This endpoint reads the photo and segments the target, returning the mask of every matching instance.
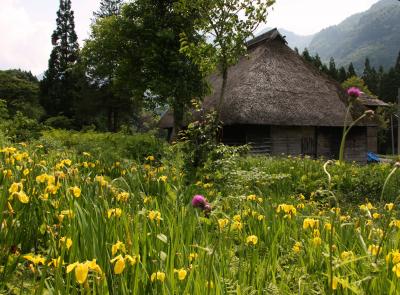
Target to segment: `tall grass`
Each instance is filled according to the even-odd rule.
[[[84,151],[54,150],[49,146],[29,145],[15,149],[5,148],[0,154],[0,210],[2,218],[0,233],[0,292],[18,293],[103,294],[320,294],[328,293],[347,294],[397,294],[400,269],[398,205],[398,177],[397,172],[388,182],[383,203],[378,203],[380,191],[392,168],[384,165],[361,167],[354,165],[329,165],[327,170],[333,178],[330,186],[321,161],[296,158],[275,159],[262,157],[241,159],[219,166],[217,171],[206,173],[197,183],[189,184],[184,182],[179,163],[174,160],[162,160],[158,157],[141,158],[141,162],[127,159],[118,161]],[[192,207],[191,200],[194,194],[204,194],[213,207],[210,213]],[[357,205],[349,206],[347,200],[363,200]],[[373,195],[368,195],[367,187],[374,187]],[[40,262],[31,258],[36,255],[45,260]],[[370,203],[364,201],[366,197],[378,200]]]

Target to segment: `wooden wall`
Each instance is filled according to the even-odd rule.
[[[368,152],[378,153],[378,127],[367,127],[367,146]]]
[[[345,157],[345,161],[355,161],[361,163],[367,163],[367,154],[368,150],[367,143],[367,127],[356,127],[351,130],[346,140]]]
[[[272,152],[272,154],[277,155],[296,155],[307,154],[314,157],[316,153],[315,148],[316,144],[315,139],[315,127],[279,126],[271,126]]]
[[[338,159],[343,128],[339,127],[320,127],[280,126],[265,126],[240,125],[236,126],[228,126],[224,127],[223,142],[229,145],[251,144],[253,148],[253,153],[261,153],[275,155],[308,155],[314,157],[322,157],[328,159]],[[377,127],[354,127],[348,135],[346,142],[345,157],[347,161],[354,161],[362,163],[366,163],[368,151],[376,152],[377,146]]]
[[[328,159],[337,159],[339,156],[340,143],[342,135],[342,128],[330,127],[317,127],[317,157],[322,157]]]
[[[338,159],[343,129],[338,127],[318,127],[318,144],[317,153],[318,157],[321,157],[329,159]],[[367,127],[354,127],[347,136],[345,148],[345,161],[355,161],[361,163],[366,163],[367,159],[368,146],[367,145]],[[368,141],[372,143],[375,139],[377,143],[377,138],[373,139],[373,134]]]

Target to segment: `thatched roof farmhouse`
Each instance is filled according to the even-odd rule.
[[[233,145],[251,143],[255,152],[274,154],[309,155],[315,157],[323,156],[329,158],[337,157],[345,117],[347,96],[338,83],[321,73],[289,47],[284,38],[278,31],[274,29],[248,42],[248,55],[241,58],[237,65],[230,68],[228,78],[226,93],[220,116],[224,126],[222,139],[224,143]],[[352,131],[348,138],[346,155],[348,160],[353,160],[362,162],[366,161],[368,151],[376,152],[377,146],[377,127],[374,121],[365,121]],[[221,85],[221,76],[215,75],[209,79],[214,92],[203,101],[203,108],[207,110],[216,108]],[[160,128],[172,130],[173,124],[172,112],[167,112],[160,121]],[[365,108],[360,104],[360,109]]]

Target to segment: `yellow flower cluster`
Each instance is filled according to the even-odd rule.
[[[253,245],[253,246],[257,244],[258,242],[258,237],[254,235],[250,235],[252,236],[248,236],[246,239],[246,243],[249,245]]]
[[[10,186],[9,190],[10,196],[10,200],[12,200],[15,196],[21,203],[25,204],[29,203],[29,198],[23,190],[23,184],[21,183],[14,183]]]
[[[225,218],[223,219],[218,219],[218,225],[220,230],[223,230],[229,223],[229,219]]]
[[[147,216],[150,221],[155,221],[160,222],[162,220],[161,215],[161,213],[160,212],[155,210],[150,210],[152,211],[149,211]]]
[[[157,281],[164,282],[166,277],[165,273],[163,272],[158,271],[154,273],[152,273],[152,274],[150,278],[151,278],[151,282]]]
[[[114,216],[117,217],[121,217],[122,213],[122,209],[118,208],[112,208],[114,209],[109,209],[107,212],[107,216],[109,219]]]
[[[257,197],[257,196],[253,194],[254,195],[249,195],[245,198],[249,201],[253,201],[256,202],[261,203],[263,202],[263,198],[259,197]]]
[[[310,218],[306,218],[305,220],[304,218],[303,225],[303,229],[305,230],[309,228],[311,229],[318,228],[319,226],[319,220]]]
[[[368,250],[368,251],[371,255],[376,256],[381,253],[382,249],[383,248],[381,248],[377,245],[369,245]]]
[[[294,246],[292,248],[293,252],[297,254],[301,252],[302,247],[302,243],[300,242],[295,242]]]
[[[294,216],[296,216],[297,212],[296,208],[292,205],[284,204],[279,204],[276,210],[277,213],[283,212],[285,213],[285,217],[290,219]]]

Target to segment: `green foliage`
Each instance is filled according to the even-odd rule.
[[[78,60],[79,50],[78,38],[75,31],[74,16],[71,6],[71,0],[61,0],[60,2],[56,20],[57,26],[52,35],[52,41],[53,47],[49,61],[48,69],[45,73],[44,78],[41,82],[41,103],[49,116],[56,116],[62,113],[72,118],[74,104],[77,100],[76,95],[76,84],[79,80],[73,70],[74,66]]]
[[[217,69],[222,76],[222,83],[217,110],[218,116],[223,103],[228,74],[228,68],[232,65],[236,64],[239,58],[245,54],[247,50],[246,41],[260,24],[266,22],[267,16],[267,9],[276,2],[273,0],[262,0],[258,1],[246,0],[178,0],[175,7],[178,11],[186,15],[195,14],[196,20],[194,24],[194,28],[197,33],[204,37],[196,41],[191,41],[187,34],[182,34],[180,51],[189,57],[202,70],[204,75],[207,76]],[[212,39],[208,38],[212,35]]]
[[[115,15],[119,15],[121,10],[121,6],[123,5],[124,0],[101,0],[99,8],[99,10],[93,14],[97,18],[103,18]]]
[[[9,113],[7,107],[7,101],[2,99],[0,99],[0,118],[2,121],[8,119],[9,117]]]
[[[328,177],[323,171],[323,161],[297,157],[242,157],[230,147],[218,146],[214,151],[223,156],[216,169],[204,170],[199,181],[186,183],[178,162],[158,156],[139,159],[143,164],[120,157],[117,162],[112,153],[97,154],[110,140],[107,134],[52,131],[46,134],[48,141],[0,148],[0,195],[0,211],[3,219],[0,234],[0,293],[61,294],[95,293],[100,294],[253,294],[396,294],[399,235],[399,173],[394,174],[385,191],[384,200],[393,204],[373,202],[375,192],[379,191],[393,166],[387,164],[367,166],[333,164],[326,168],[332,177],[332,187],[328,186]],[[205,212],[191,205],[192,196],[202,193],[212,209]],[[59,142],[72,138],[74,145],[62,150],[51,146],[51,139],[60,138]],[[99,145],[91,154],[80,152],[79,138],[90,146]],[[332,277],[338,281],[337,290],[332,292]],[[125,134],[117,139],[123,146]],[[33,254],[42,261],[32,259]]]
[[[364,80],[363,79],[356,76],[354,76],[349,78],[341,84],[342,88],[346,90],[347,89],[351,87],[356,87],[360,89],[363,92],[369,95],[372,95],[371,91],[368,88],[365,84]]]
[[[121,20],[121,16],[112,15],[112,16],[97,19],[91,26],[91,37],[86,41],[81,53],[81,65],[89,81],[88,93],[84,94],[77,110],[77,118],[84,121],[85,124],[95,124],[101,130],[107,130],[113,132],[117,132],[122,124],[131,124],[134,115],[136,115],[141,107],[141,96],[145,90],[142,83],[137,62],[139,58],[136,42],[131,45],[121,28],[121,23],[126,23]],[[131,48],[127,51],[120,49],[125,47]]]
[[[178,146],[182,153],[183,161],[183,170],[188,181],[191,181],[197,177],[200,172],[204,169],[206,164],[213,156],[215,161],[216,160],[218,143],[217,144],[217,139],[221,126],[217,115],[215,112],[203,114],[201,119],[199,121],[195,121],[189,124],[186,130],[181,131],[179,141],[182,143]]]
[[[18,111],[11,117],[7,108],[7,104],[5,100],[0,100],[0,143],[4,143],[9,141],[18,142],[33,140],[38,138],[43,127],[37,120],[27,117],[22,113]]]
[[[69,150],[73,150],[79,153],[88,152],[97,157],[102,159],[107,158],[107,161],[126,159],[141,160],[150,155],[160,158],[164,153],[164,142],[149,134],[141,134],[129,135],[121,133],[101,133],[92,131],[82,132],[62,130],[52,130],[48,131],[44,131],[42,137],[37,142],[52,149],[62,151]]]
[[[198,17],[195,24],[196,31],[205,36],[214,36],[210,43],[212,46],[207,49],[205,38],[199,42],[200,47],[194,46],[190,46],[190,40],[184,39],[182,41],[181,51],[185,53],[203,68],[212,70],[219,66],[221,71],[237,62],[238,58],[246,53],[246,40],[251,36],[259,24],[266,22],[268,8],[273,5],[275,1],[259,1],[243,0],[232,1],[220,0],[197,0],[193,1],[181,0],[176,3],[176,8],[183,13],[195,12]],[[204,66],[207,62],[210,66]],[[240,18],[238,15],[244,15]]]
[[[43,129],[43,125],[38,122],[37,120],[27,117],[20,112],[17,112],[13,118],[5,123],[3,128],[5,128],[7,137],[11,139],[12,141],[17,142],[21,142],[28,141],[39,138]]]
[[[385,100],[386,102],[397,103],[398,88],[400,88],[400,68],[396,67],[397,63],[395,66],[390,68],[387,72],[383,73],[381,76],[379,91],[379,97]]]
[[[179,52],[180,45],[179,34],[184,31],[194,39],[198,38],[192,28],[195,18],[177,13],[173,8],[175,1],[156,1],[140,0],[124,5],[121,15],[98,19],[92,27],[91,38],[86,41],[82,54],[86,68],[91,80],[98,84],[103,94],[99,96],[101,101],[100,106],[109,118],[117,113],[124,114],[132,114],[134,109],[137,117],[143,105],[149,109],[167,105],[172,109],[177,129],[182,125],[183,115],[193,97],[202,97],[206,90],[205,84],[197,66],[190,62],[187,57]]]
[[[379,77],[377,72],[374,67],[371,67],[370,62],[368,58],[366,58],[365,63],[365,65],[363,73],[362,78],[370,91],[374,94],[378,94],[379,82]]]
[[[354,76],[358,76],[357,75],[355,71],[353,63],[350,63],[348,67],[347,79],[348,78],[350,78]]]
[[[44,121],[44,124],[47,126],[57,129],[73,129],[74,125],[74,120],[69,118],[65,116],[56,116],[54,117],[50,117]]]
[[[11,115],[13,115],[18,111],[31,118],[38,119],[44,114],[44,110],[39,104],[39,85],[37,80],[33,77],[31,73],[25,72],[18,70],[9,70],[5,71],[0,71],[0,98],[5,99],[7,103],[7,107]]]

